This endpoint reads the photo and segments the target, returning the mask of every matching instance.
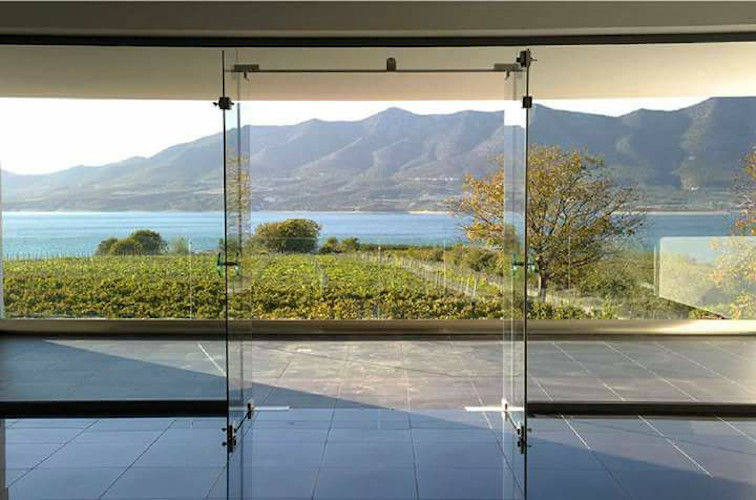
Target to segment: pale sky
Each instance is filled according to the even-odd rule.
[[[208,102],[186,101],[37,99],[1,98],[0,103],[0,168],[14,173],[35,174],[51,172],[78,165],[96,166],[136,156],[151,156],[167,147],[192,140],[221,131],[220,113]],[[359,120],[392,106],[398,107],[420,114],[451,113],[466,109],[486,111],[505,110],[506,121],[516,124],[521,113],[518,103],[499,101],[407,101],[335,102],[313,101],[244,103],[244,123],[272,125],[293,124],[315,118],[326,120]],[[699,102],[705,98],[559,100],[542,100],[537,102],[548,107],[616,116],[641,108],[661,110],[679,109]]]

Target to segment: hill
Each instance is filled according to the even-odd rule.
[[[443,209],[447,199],[457,193],[465,174],[480,175],[492,170],[491,159],[496,153],[522,145],[524,134],[522,127],[505,125],[501,112],[464,111],[445,115],[419,115],[397,108],[390,108],[363,120],[334,122],[312,120],[295,125],[242,127],[242,133],[250,138],[254,209],[303,210],[414,210]],[[712,98],[690,107],[672,111],[639,110],[623,116],[613,117],[535,107],[532,114],[530,136],[533,143],[576,147],[603,156],[619,183],[639,186],[646,194],[646,204],[659,208],[723,208],[728,202],[727,190],[739,168],[740,158],[756,144],[756,98]],[[3,171],[3,203],[6,210],[217,210],[222,207],[221,134],[217,134],[169,148],[149,158],[137,157],[102,166],[79,166],[46,175],[22,175]]]

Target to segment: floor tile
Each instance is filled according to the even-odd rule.
[[[496,500],[514,498],[518,498],[519,489],[516,484],[508,469],[497,468],[483,469],[436,468],[420,467],[417,474],[419,496],[421,500],[439,499],[472,500],[487,499]]]
[[[321,443],[325,442],[329,432],[328,429],[292,428],[270,428],[261,427],[257,428],[253,428],[245,434],[244,438],[248,440],[261,441],[286,442],[294,441],[297,442],[316,442]]]
[[[139,443],[147,445],[155,441],[163,433],[160,431],[84,431],[76,436],[70,443],[98,443],[102,444],[115,443]]]
[[[202,498],[207,495],[211,487],[222,472],[223,467],[131,467],[107,491],[102,498],[109,499],[165,499]]]
[[[732,500],[756,498],[756,486],[716,477],[709,477],[701,473],[685,471],[660,469],[651,471],[625,470],[616,472],[615,476],[624,489],[633,498],[641,500],[683,498],[687,500],[703,500],[722,499]]]
[[[227,452],[221,441],[216,441],[211,443],[186,441],[182,442],[172,442],[160,441],[150,446],[133,464],[137,467],[159,467],[163,466],[180,467],[200,467],[223,466],[227,459]]]
[[[377,466],[365,467],[359,467],[339,468],[327,467],[320,470],[314,497],[316,500],[345,499],[371,499],[392,500],[417,499],[414,468],[382,468]]]
[[[328,435],[328,442],[380,442],[384,443],[399,442],[411,443],[411,439],[410,429],[386,429],[344,428],[333,428]]]
[[[320,465],[323,457],[324,448],[324,444],[320,443],[287,443],[265,442],[245,442],[242,451],[244,455],[245,463],[254,466],[280,466],[305,467],[316,467]]]
[[[415,443],[436,442],[463,442],[467,443],[474,442],[495,442],[496,436],[493,432],[486,429],[470,428],[471,429],[457,428],[444,429],[426,428],[416,428],[412,430],[412,438]]]
[[[142,443],[70,443],[64,446],[38,466],[44,468],[94,467],[126,467],[132,464],[140,455],[146,451],[149,445]]]
[[[14,426],[16,428],[67,428],[84,429],[90,426],[96,422],[96,419],[59,418],[37,418],[31,419],[26,418],[22,419],[19,419]]]
[[[274,467],[244,467],[241,471],[244,495],[255,499],[264,498],[278,498],[282,499],[301,498],[312,498],[318,473],[318,468]]]
[[[9,491],[9,498],[30,499],[98,499],[116,479],[124,472],[124,468],[110,468],[88,467],[84,468],[46,469],[40,468],[32,470],[12,485]]]
[[[62,444],[70,441],[83,430],[79,428],[21,428],[15,427],[5,430],[5,439],[6,443],[52,443]]]
[[[405,442],[354,442],[346,443],[329,441],[326,445],[324,463],[325,467],[346,467],[364,464],[376,467],[412,467],[414,463],[412,444]]]
[[[3,487],[7,487],[20,478],[25,474],[31,470],[30,468],[9,468],[5,467],[4,472],[4,484],[0,484],[0,492]],[[0,475],[3,475],[1,472]]]
[[[37,466],[44,460],[63,446],[59,444],[9,444],[5,444],[5,468],[32,468]]]
[[[498,444],[488,442],[474,442],[470,443],[458,442],[436,442],[432,443],[418,443],[414,445],[417,463],[421,467],[483,468],[504,468],[504,456]]]
[[[609,473],[603,470],[571,470],[564,468],[560,470],[550,469],[541,469],[528,472],[528,484],[527,491],[529,500],[605,500],[624,499],[628,497]]]
[[[108,418],[106,419],[101,419],[87,429],[93,431],[98,431],[102,430],[113,431],[137,430],[140,431],[162,431],[166,429],[176,420],[172,418]]]

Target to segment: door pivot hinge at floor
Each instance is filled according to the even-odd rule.
[[[237,444],[237,432],[235,426],[231,424],[221,429],[226,433],[226,440],[221,444],[226,447],[228,453],[232,453],[235,449]]]
[[[530,430],[523,424],[521,424],[517,427],[516,432],[518,437],[517,441],[517,445],[519,450],[521,454],[525,454],[527,449],[527,435]]]
[[[217,102],[213,102],[213,104],[222,110],[231,110],[234,104],[231,99],[230,97],[222,96],[220,97],[219,97]]]

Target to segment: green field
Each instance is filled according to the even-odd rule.
[[[509,274],[491,272],[497,265],[481,270],[477,260],[455,259],[451,252],[442,255],[437,250],[362,251],[338,254],[254,254],[243,259],[240,274],[232,268],[230,315],[236,318],[278,319],[491,319],[521,315],[522,296],[520,280],[514,295]],[[213,254],[187,256],[169,255],[141,256],[102,256],[87,258],[56,258],[40,260],[11,260],[5,262],[5,316],[9,318],[187,318],[206,319],[223,318],[224,286]],[[581,278],[576,289],[551,291],[546,302],[531,301],[528,316],[535,319],[615,318],[620,319],[671,319],[710,316],[707,312],[658,297],[647,283],[654,281],[644,253],[605,261]]]
[[[373,262],[356,256],[295,254],[291,255],[263,255],[246,258],[230,299],[232,317],[277,319],[465,319],[501,317],[504,301],[500,293],[471,293],[451,277],[446,284],[396,266],[390,260]],[[221,318],[223,310],[223,283],[218,273],[214,255],[176,256],[105,257],[7,261],[5,265],[5,317],[140,318]]]

